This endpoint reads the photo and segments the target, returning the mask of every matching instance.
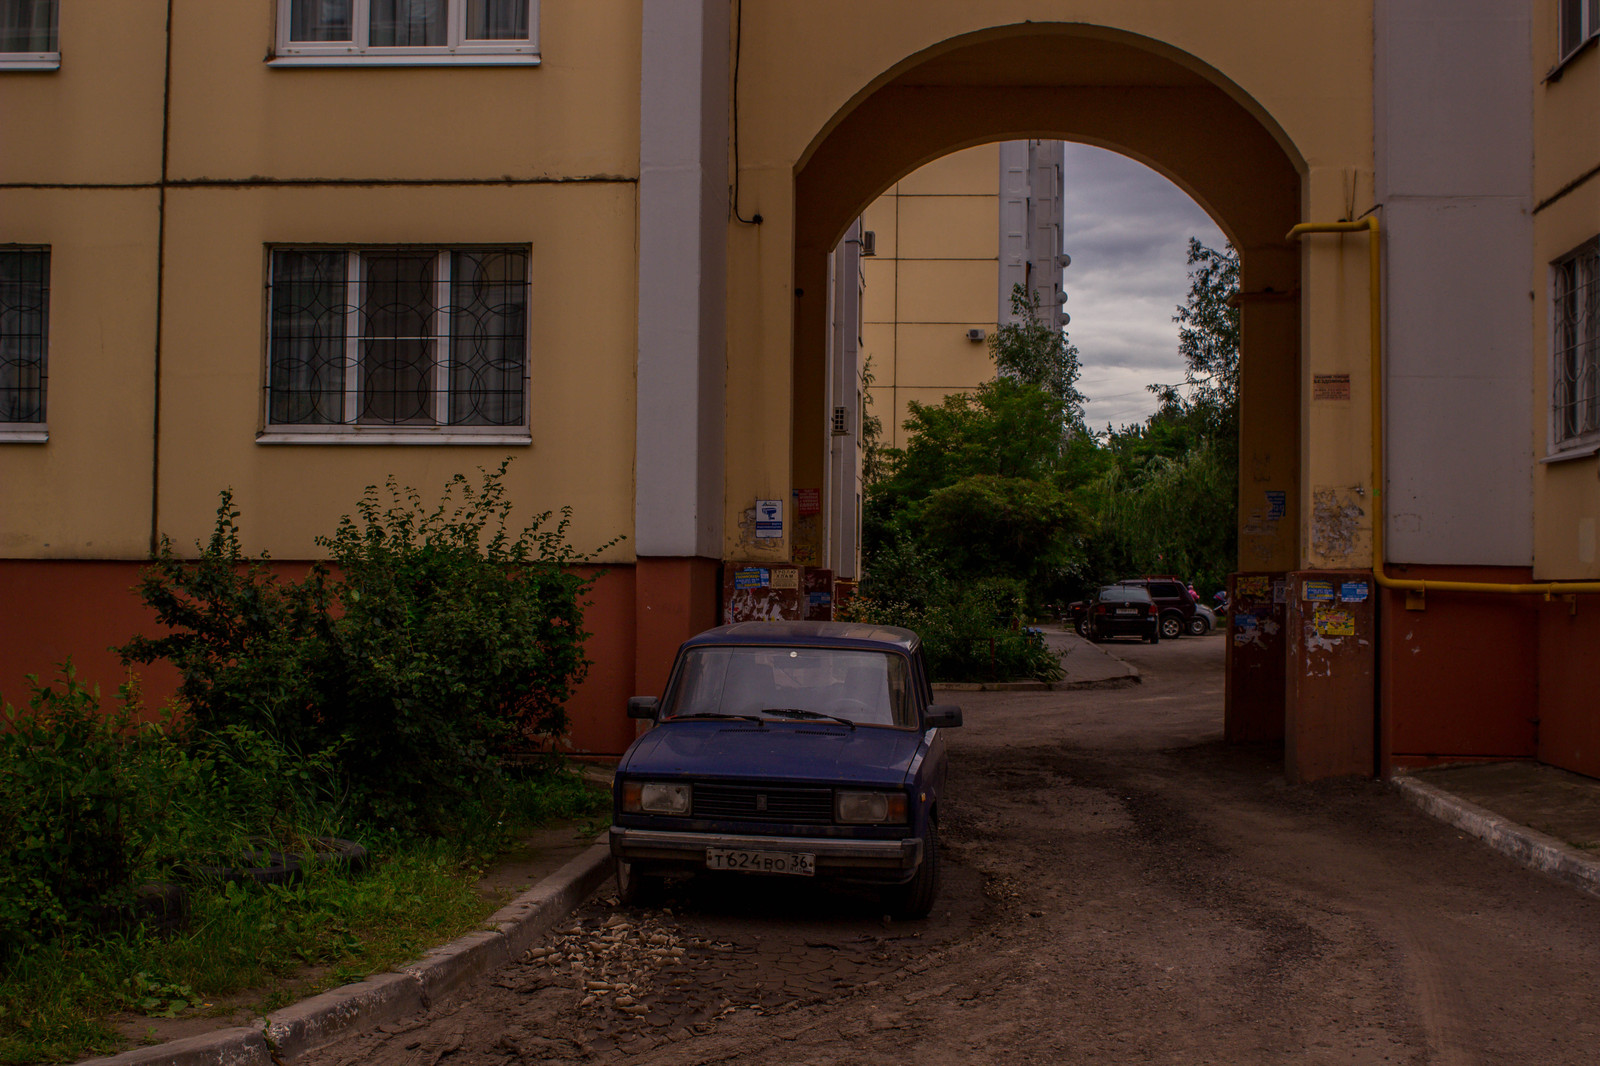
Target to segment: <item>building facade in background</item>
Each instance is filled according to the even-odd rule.
[[[525,515],[571,504],[578,547],[611,542],[588,618],[595,669],[572,706],[576,748],[614,753],[632,737],[623,699],[659,689],[677,641],[727,615],[822,611],[848,562],[846,438],[860,431],[849,356],[834,327],[859,300],[856,361],[891,344],[895,390],[962,384],[983,354],[965,332],[999,321],[1004,272],[1049,273],[1048,262],[1007,242],[1054,223],[1004,210],[1041,190],[1040,154],[1007,165],[988,147],[989,233],[942,268],[915,249],[918,168],[974,146],[1071,140],[1121,151],[1172,179],[1209,212],[1241,255],[1240,579],[1259,606],[1228,635],[1228,735],[1283,740],[1292,780],[1439,758],[1529,757],[1600,775],[1600,701],[1591,676],[1600,634],[1600,370],[1595,241],[1600,229],[1600,56],[1593,0],[1356,0],[1343,4],[1092,0],[614,0],[317,0],[0,0],[0,694],[70,655],[103,687],[122,676],[107,648],[151,623],[129,590],[159,537],[189,546],[210,532],[220,490],[233,489],[248,550],[302,563],[366,487],[392,476],[426,491],[511,455],[510,491]],[[989,280],[969,307],[914,310],[940,280],[981,266]],[[853,268],[833,254],[865,212],[878,252]],[[902,220],[891,250],[873,213],[887,192]],[[873,301],[893,255],[895,315],[873,311]],[[902,361],[902,347],[927,351],[925,370]],[[157,698],[173,684],[157,670],[145,679]]]

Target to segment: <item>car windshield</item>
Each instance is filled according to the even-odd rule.
[[[664,704],[663,718],[680,718],[701,715],[758,717],[762,719],[840,719],[851,724],[914,728],[916,719],[907,660],[897,654],[861,649],[781,646],[709,646],[689,649]]]

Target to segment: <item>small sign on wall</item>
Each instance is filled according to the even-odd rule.
[[[1328,374],[1313,374],[1312,399],[1316,401],[1349,401],[1351,397],[1350,375],[1346,373],[1332,373]]]
[[[757,500],[756,505],[756,524],[755,535],[757,539],[774,539],[783,537],[783,509],[781,500]]]

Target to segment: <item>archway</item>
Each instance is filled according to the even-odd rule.
[[[905,60],[860,91],[813,140],[795,167],[794,289],[790,480],[796,486],[822,484],[826,450],[823,382],[827,329],[827,255],[866,205],[898,179],[940,155],[975,144],[1027,138],[1057,138],[1105,147],[1137,159],[1168,177],[1206,209],[1238,249],[1241,263],[1240,571],[1279,576],[1300,566],[1301,402],[1300,254],[1283,236],[1302,217],[1304,161],[1266,113],[1218,72],[1165,44],[1133,34],[1082,25],[1030,23],[994,28],[945,41]],[[1232,740],[1270,740],[1284,737],[1285,649],[1279,638],[1229,646],[1227,733]]]

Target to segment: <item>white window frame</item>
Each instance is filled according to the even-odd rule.
[[[292,0],[277,0],[276,48],[268,60],[268,66],[285,68],[343,66],[383,67],[388,66],[507,66],[540,65],[538,38],[539,0],[524,0],[528,5],[528,39],[475,41],[466,39],[466,0],[448,0],[446,44],[441,46],[368,46],[371,0],[351,0],[351,41],[296,42],[291,40]]]
[[[1558,64],[1565,62],[1580,51],[1600,33],[1600,0],[1557,0],[1557,15]],[[1569,18],[1575,16],[1579,26],[1575,40],[1567,40],[1565,32]]]
[[[495,426],[448,424],[449,387],[450,315],[435,312],[432,340],[435,346],[433,402],[433,423],[381,424],[354,421],[315,424],[271,422],[272,325],[272,260],[275,251],[315,250],[313,245],[280,245],[267,248],[267,286],[263,402],[256,441],[261,444],[407,444],[520,445],[531,444],[531,253],[526,281],[522,373],[522,424]],[[346,253],[345,286],[347,294],[361,292],[365,283],[365,255],[401,251],[434,253],[434,309],[450,307],[452,253],[490,247],[477,245],[398,246],[363,245],[326,248]],[[364,391],[360,299],[347,299],[343,347],[344,412],[360,411]],[[529,252],[529,245],[512,242],[491,247]]]
[[[42,332],[43,355],[40,361],[39,372],[42,378],[43,420],[36,422],[22,422],[0,421],[0,443],[46,443],[49,437],[49,394],[48,389],[50,354],[50,325],[49,302],[51,291],[52,262],[51,247],[44,245],[9,245],[0,245],[0,251],[11,251],[29,253],[41,253],[45,256],[42,295],[45,309],[43,313]]]
[[[1547,461],[1586,457],[1600,451],[1600,391],[1587,401],[1580,395],[1575,402],[1585,405],[1578,412],[1579,426],[1592,426],[1567,435],[1563,406],[1568,350],[1562,347],[1561,319],[1566,312],[1560,301],[1565,297],[1573,299],[1578,361],[1589,360],[1592,378],[1600,378],[1600,285],[1600,237],[1593,238],[1550,264],[1549,277],[1550,309],[1549,334],[1549,412]],[[1561,278],[1570,263],[1578,274],[1577,286],[1564,294]],[[1600,379],[1594,386],[1600,390]]]
[[[56,7],[57,25],[57,40],[58,50],[46,52],[0,52],[0,71],[54,71],[60,69],[59,34],[59,0],[52,0]]]

